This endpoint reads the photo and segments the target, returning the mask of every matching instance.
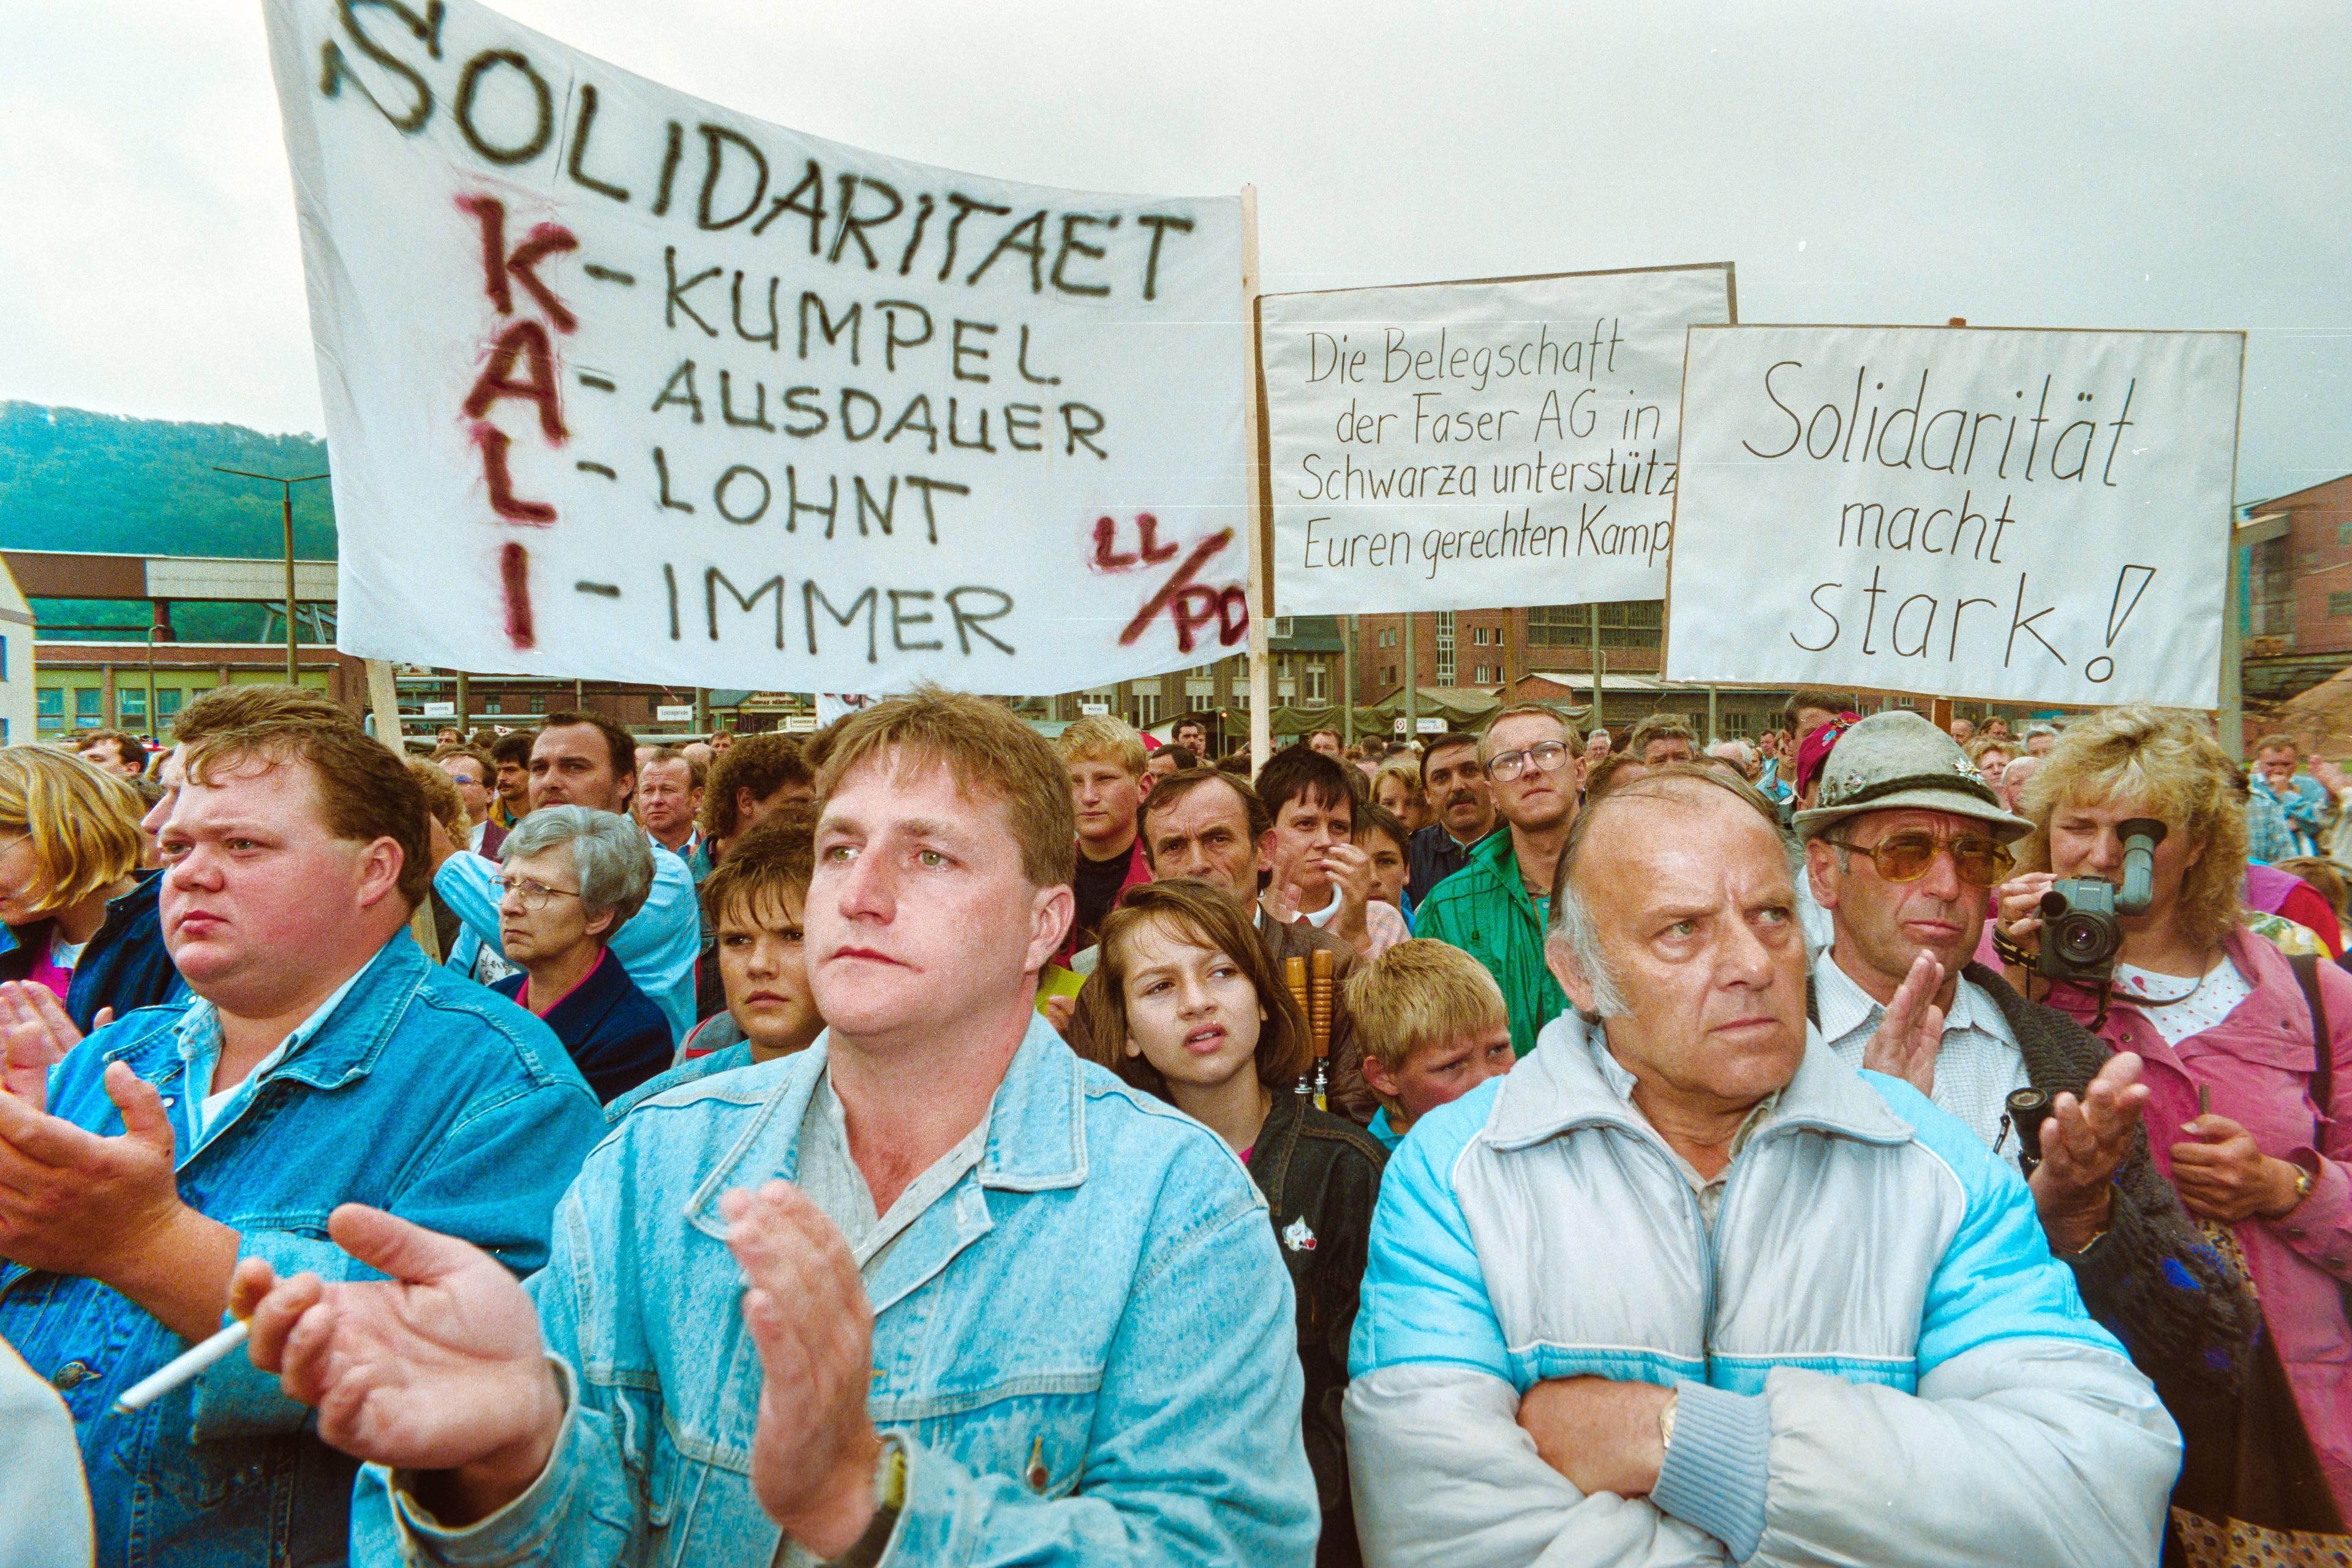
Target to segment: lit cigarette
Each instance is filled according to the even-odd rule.
[[[194,1379],[246,1342],[249,1331],[247,1323],[240,1321],[207,1338],[126,1391],[115,1404],[116,1413],[127,1414],[141,1410],[159,1397]]]

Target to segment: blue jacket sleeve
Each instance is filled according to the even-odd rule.
[[[601,1111],[583,1082],[569,1071],[563,1079],[487,1101],[455,1128],[390,1209],[407,1220],[481,1247],[521,1278],[540,1268],[548,1261],[551,1215],[587,1154],[605,1131]],[[225,1359],[199,1381],[194,1402],[194,1440],[301,1429],[310,1412],[282,1394],[277,1377],[260,1373],[240,1353]],[[250,1227],[241,1234],[239,1256],[265,1258],[281,1279],[306,1270],[330,1280],[378,1278],[323,1236]]]
[[[1447,1172],[1485,1122],[1497,1089],[1482,1089],[1425,1117],[1394,1152],[1383,1174],[1375,1212],[1349,1358],[1351,1377],[1410,1363],[1447,1363],[1505,1379],[1523,1393],[1528,1382],[1514,1367],[1488,1297],[1475,1245]]]

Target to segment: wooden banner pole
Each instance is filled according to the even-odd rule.
[[[1243,266],[1243,302],[1250,331],[1245,360],[1244,432],[1249,458],[1249,597],[1248,660],[1250,745],[1253,773],[1264,766],[1271,752],[1272,689],[1268,637],[1274,616],[1271,523],[1258,321],[1257,317],[1261,279],[1257,239],[1256,192],[1253,184],[1241,190],[1241,237]]]
[[[377,738],[396,752],[404,756],[405,752],[397,703],[396,684],[392,668],[388,661],[372,658],[364,660],[370,708],[375,721]]]

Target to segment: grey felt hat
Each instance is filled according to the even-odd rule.
[[[1813,807],[1797,813],[1793,825],[1801,839],[1815,838],[1848,817],[1882,810],[1914,809],[1942,812],[1984,821],[2004,843],[2027,835],[2033,825],[2007,810],[2000,796],[1949,736],[1915,710],[1889,710],[1857,721],[1838,740],[1824,766]]]

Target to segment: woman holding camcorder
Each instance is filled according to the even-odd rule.
[[[2352,1091],[2352,977],[2329,962],[2289,959],[2250,927],[2242,895],[2248,835],[2231,763],[2199,714],[2134,705],[2094,714],[2070,727],[2026,789],[2021,806],[2036,828],[2021,847],[2020,876],[2000,888],[1994,944],[2016,989],[2076,1016],[2119,1050],[2137,1053],[2152,1092],[2145,1115],[2155,1162],[2220,1248],[2232,1257],[2258,1293],[2267,1331],[2236,1411],[2195,1413],[2209,1427],[2216,1415],[2235,1425],[2238,1441],[2214,1447],[2195,1433],[2177,1503],[2207,1519],[2323,1534],[2340,1533],[2352,1503],[2352,1345],[2341,1285],[2352,1277],[2352,1109],[2336,1097]],[[2186,1432],[2193,1414],[2174,1410]]]

